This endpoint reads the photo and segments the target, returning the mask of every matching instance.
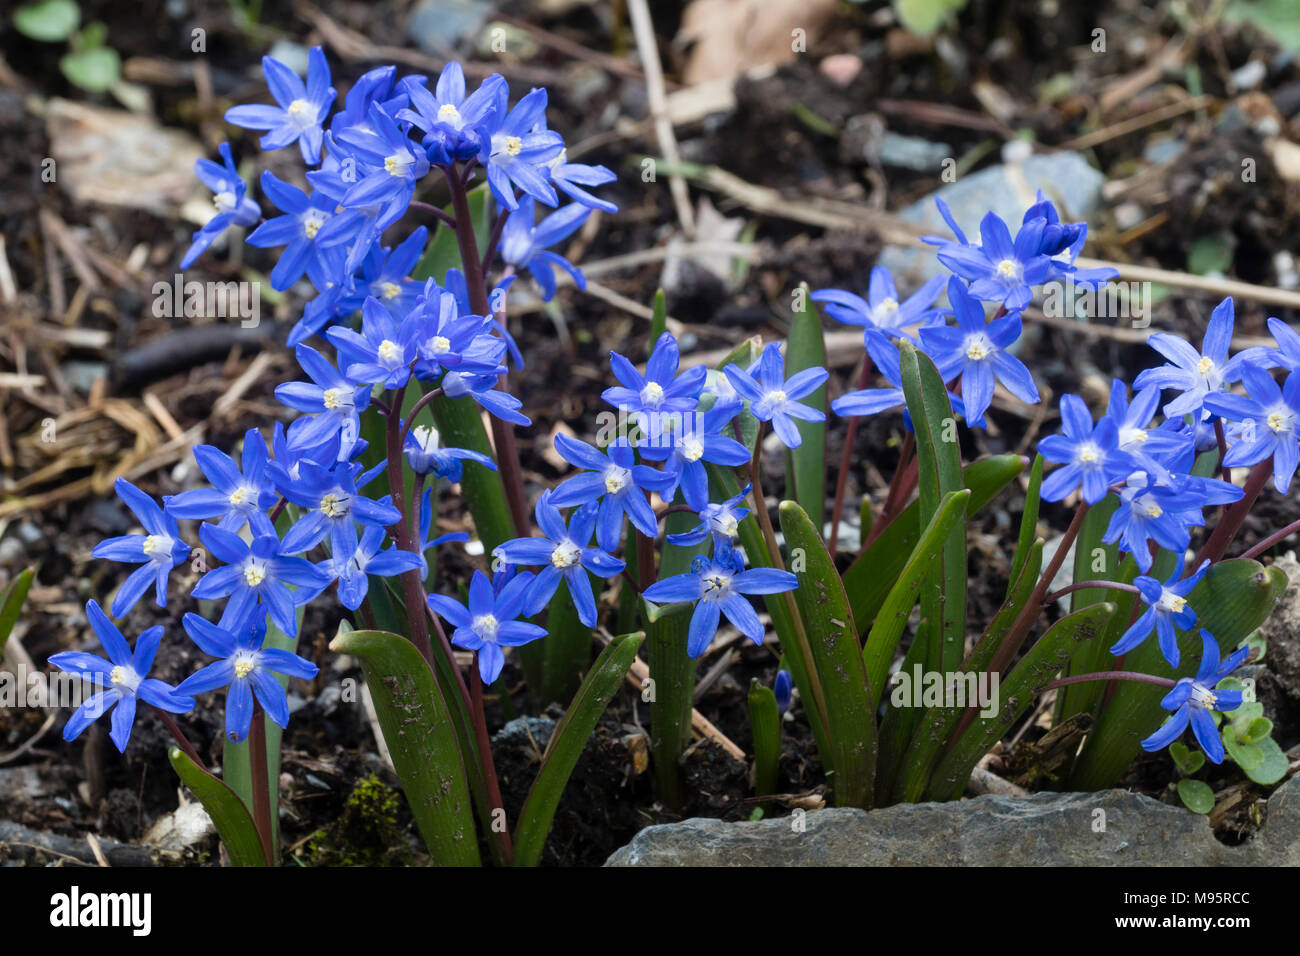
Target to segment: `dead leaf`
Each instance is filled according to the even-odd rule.
[[[694,0],[686,7],[676,42],[684,46],[693,44],[683,78],[688,85],[717,80],[733,80],[747,70],[762,65],[781,65],[808,49],[836,8],[835,0]]]

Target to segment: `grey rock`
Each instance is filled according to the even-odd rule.
[[[1038,793],[1025,797],[988,795],[953,803],[902,804],[871,811],[837,808],[806,813],[799,831],[792,816],[753,822],[730,822],[700,818],[645,829],[608,859],[606,866],[1174,866],[1300,865],[1300,786],[1293,777],[1268,799],[1263,830],[1242,847],[1227,847],[1216,840],[1205,817],[1122,789],[1090,793]]]
[[[879,148],[879,159],[884,165],[923,172],[941,169],[944,160],[954,155],[949,144],[932,142],[919,137],[906,136],[886,131],[881,138]]]
[[[1286,575],[1289,583],[1277,605],[1258,631],[1268,644],[1264,662],[1289,697],[1300,701],[1300,566],[1293,555],[1288,554],[1274,561],[1273,565]]]
[[[978,242],[980,220],[990,210],[1006,221],[1014,235],[1026,209],[1036,201],[1036,190],[1041,189],[1056,205],[1063,218],[1072,221],[1088,218],[1097,208],[1104,178],[1078,151],[1030,156],[1023,164],[994,166],[963,177],[905,208],[898,214],[903,220],[921,225],[929,233],[948,236],[949,232],[933,201],[936,195],[948,204],[957,222],[970,240]],[[879,264],[892,270],[901,292],[905,295],[930,278],[947,272],[931,250],[889,247],[880,255]]]
[[[424,0],[412,13],[407,25],[407,37],[417,43],[425,53],[435,56],[446,55],[460,43],[477,35],[482,29],[492,9],[491,5],[477,0]]]
[[[539,748],[545,748],[556,726],[556,721],[546,717],[530,717],[517,718],[506,723],[493,738],[493,745],[515,744],[513,745],[528,744],[530,736]]]

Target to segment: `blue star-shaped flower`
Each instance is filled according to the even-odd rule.
[[[154,500],[124,478],[118,477],[114,485],[115,491],[144,527],[145,533],[110,538],[97,545],[92,552],[94,558],[141,564],[120,587],[111,604],[111,612],[115,618],[122,618],[136,603],[152,583],[155,587],[156,605],[165,608],[168,577],[171,570],[188,558],[191,549],[181,539],[177,520],[164,511]]]
[[[1195,736],[1209,760],[1217,764],[1223,761],[1224,747],[1211,711],[1228,712],[1242,706],[1242,691],[1216,688],[1218,683],[1245,662],[1250,652],[1250,647],[1241,647],[1221,663],[1218,644],[1208,631],[1202,629],[1203,655],[1196,677],[1180,679],[1176,685],[1161,701],[1162,707],[1174,712],[1157,731],[1140,743],[1144,750],[1152,752],[1166,747],[1182,734],[1190,722]]]
[[[321,48],[317,46],[309,50],[309,63],[306,86],[292,69],[270,56],[263,56],[263,68],[268,87],[278,105],[243,105],[230,108],[225,115],[226,121],[242,128],[268,131],[258,142],[263,150],[274,150],[298,142],[303,160],[310,166],[320,163],[323,136],[322,125],[337,94],[331,84],[328,64]]]

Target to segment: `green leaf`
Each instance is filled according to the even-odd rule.
[[[210,816],[234,866],[267,866],[268,862],[254,822],[243,802],[229,786],[196,764],[181,749],[173,747],[169,751],[169,761],[179,777],[193,792]]]
[[[1180,799],[1187,808],[1194,813],[1201,814],[1209,814],[1213,809],[1215,804],[1213,790],[1203,781],[1191,779],[1180,779],[1177,785],[1177,789]]]
[[[329,646],[334,653],[352,655],[360,660],[393,763],[420,833],[436,865],[478,866],[480,860],[465,770],[447,705],[426,662],[410,642],[399,635],[376,631],[355,631],[337,636]]]
[[[1240,741],[1231,734],[1225,734],[1223,740],[1225,750],[1247,775],[1259,768],[1263,764],[1264,758],[1263,751],[1257,745]]]
[[[921,36],[930,36],[942,26],[952,13],[965,7],[966,0],[893,0],[894,9],[902,26],[908,31]]]
[[[1190,776],[1198,771],[1204,764],[1206,759],[1204,754],[1200,751],[1191,752],[1186,745],[1179,741],[1176,741],[1170,745],[1169,752],[1178,770],[1185,776]]]
[[[1289,761],[1277,743],[1269,736],[1251,745],[1260,753],[1260,763],[1250,768],[1242,767],[1243,771],[1254,783],[1266,786],[1277,783],[1285,777],[1289,768]]]
[[[922,585],[933,567],[937,552],[943,547],[953,528],[962,521],[971,493],[964,489],[945,495],[881,608],[868,634],[863,653],[869,685],[874,688],[885,688],[891,663]]]
[[[918,473],[919,520],[925,525],[933,518],[944,495],[962,490],[964,486],[957,426],[944,381],[933,362],[906,340],[900,340],[899,356],[903,390],[914,428]],[[920,593],[921,624],[916,640],[926,640],[926,670],[946,674],[956,669],[964,655],[967,577],[966,558],[966,527],[963,519],[950,530]]]
[[[1040,492],[1043,475],[1044,461],[1041,455],[1036,455],[1031,468],[1012,567],[1008,582],[1008,598],[1037,539],[1037,523],[1041,504]]]
[[[825,449],[826,422],[796,422],[801,439],[801,446],[789,452],[791,466],[789,473],[792,484],[787,487],[787,493],[797,501],[819,529],[823,526],[824,517],[826,472]],[[805,297],[805,308],[794,315],[788,338],[785,359],[785,374],[787,378],[806,369],[826,366],[826,355],[822,324],[818,310],[808,305]],[[825,384],[800,401],[824,414],[828,403]],[[800,287],[806,298],[808,289],[805,283]]]
[[[795,501],[783,501],[779,507],[780,523],[790,555],[789,566],[799,580],[793,596],[803,623],[812,657],[805,666],[817,674],[824,696],[831,751],[822,755],[833,769],[831,783],[838,806],[870,807],[873,796],[876,750],[875,720],[873,698],[848,599],[835,566],[810,518]],[[805,648],[782,645],[788,660],[803,655]]]
[[[1231,232],[1220,232],[1196,238],[1192,243],[1187,252],[1187,268],[1190,273],[1203,276],[1211,273],[1226,274],[1231,270],[1235,254],[1236,238]]]
[[[14,27],[24,36],[42,42],[60,42],[69,38],[80,23],[80,10],[78,4],[70,0],[40,0],[20,6],[13,14]]]
[[[754,772],[754,783],[756,795],[765,796],[775,792],[778,778],[781,743],[781,718],[773,689],[752,678],[748,694],[748,705],[755,757]]]
[[[1058,621],[1046,631],[1000,684],[997,691],[998,709],[995,716],[979,716],[953,745],[934,770],[926,794],[929,800],[954,800],[960,798],[974,766],[1029,708],[1047,685],[1070,662],[1076,643],[1094,639],[1102,632],[1115,611],[1115,604],[1102,603],[1070,614]]]
[[[1181,667],[1174,669],[1165,661],[1153,636],[1125,656],[1124,670],[1174,679],[1195,675],[1203,651],[1198,629],[1205,629],[1215,636],[1223,652],[1238,645],[1268,617],[1287,586],[1287,578],[1277,567],[1266,568],[1254,561],[1235,559],[1214,564],[1187,598],[1199,621],[1192,633],[1178,635]],[[1140,742],[1161,725],[1168,714],[1159,706],[1163,695],[1158,688],[1132,681],[1119,681],[1082,749],[1068,783],[1073,790],[1101,790],[1114,784],[1141,750]]]
[[[577,690],[588,667],[592,642],[592,629],[582,623],[567,587],[561,587],[550,602],[547,610],[545,647],[541,701],[545,704],[556,703],[571,699]]]
[[[17,575],[5,590],[0,600],[0,657],[4,652],[5,646],[24,604],[34,578],[35,568],[27,568]]]
[[[854,562],[843,574],[845,588],[850,597],[854,618],[860,627],[866,627],[873,621],[915,547],[922,528],[918,504],[914,502],[900,513],[879,536]],[[1007,454],[977,461],[966,467],[963,474],[964,486],[972,492],[967,509],[968,518],[978,512],[1024,469],[1024,460],[1019,456]]]
[[[110,47],[95,47],[81,52],[65,54],[60,60],[60,69],[69,82],[89,92],[96,93],[106,92],[119,80],[121,73],[121,62],[118,53]]]
[[[620,687],[645,636],[638,632],[615,637],[602,651],[552,735],[545,751],[540,769],[523,807],[515,832],[514,865],[533,866],[538,864],[557,807],[569,779],[601,716]]]

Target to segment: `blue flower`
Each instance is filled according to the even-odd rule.
[[[710,559],[697,556],[689,573],[671,576],[652,585],[643,592],[644,599],[655,603],[698,602],[692,614],[688,632],[688,655],[694,659],[704,653],[715,636],[722,614],[755,644],[762,644],[764,628],[756,612],[743,595],[773,594],[792,590],[798,586],[798,578],[792,573],[769,568],[742,569],[737,555],[728,549]]]
[[[340,367],[346,362],[346,377],[349,382],[359,384],[381,384],[385,390],[401,388],[410,378],[410,366],[416,355],[416,337],[419,330],[415,323],[398,323],[390,312],[375,297],[367,297],[362,306],[362,330],[360,334],[349,328],[338,326],[326,330],[325,336],[338,350]]]
[[[937,253],[939,259],[958,276],[971,282],[970,295],[979,300],[1001,303],[1009,311],[1020,311],[1033,300],[1032,287],[1048,280],[1051,272],[1051,257],[1043,253],[1043,237],[1048,224],[1045,218],[1037,217],[1023,223],[1013,241],[1006,223],[990,211],[980,223],[982,246],[969,244],[948,218],[960,241],[943,243]]]
[[[295,353],[299,364],[311,379],[311,383],[295,381],[279,385],[275,390],[276,398],[289,407],[301,412],[311,413],[311,417],[297,420],[288,434],[290,448],[302,448],[320,444],[336,435],[341,435],[340,460],[349,454],[359,436],[359,413],[369,405],[370,387],[352,383],[317,351],[306,345],[299,345]]]
[[[643,434],[653,437],[666,434],[684,413],[690,413],[697,407],[700,393],[708,373],[704,366],[696,366],[677,376],[680,359],[678,343],[671,333],[663,332],[656,342],[646,365],[644,377],[628,359],[616,352],[610,352],[610,367],[620,385],[606,389],[602,394],[602,399],[632,417]]]
[[[319,672],[317,666],[290,651],[263,646],[266,634],[266,617],[258,613],[229,629],[216,625],[193,613],[187,613],[183,619],[184,629],[203,652],[220,660],[204,667],[184,680],[177,688],[177,693],[198,694],[228,686],[225,727],[228,738],[237,743],[247,738],[254,710],[254,698],[277,726],[286,728],[289,716],[289,705],[285,690],[275,678],[276,674],[310,680]]]
[[[364,292],[374,297],[399,321],[407,316],[415,306],[424,284],[408,278],[426,249],[428,232],[426,226],[420,226],[390,252],[387,248],[373,246],[363,263],[360,284]]]
[[[739,535],[738,523],[749,514],[749,510],[738,506],[752,491],[752,484],[747,484],[737,495],[721,503],[709,503],[697,512],[701,523],[691,531],[666,535],[667,543],[683,547],[696,545],[712,534],[715,548],[734,547]]]
[[[955,311],[957,327],[934,327],[920,329],[921,342],[926,352],[933,358],[946,382],[960,375],[966,418],[971,425],[983,426],[985,413],[991,403],[996,379],[1015,396],[1030,405],[1039,402],[1038,391],[1031,375],[1023,363],[1007,351],[1022,333],[1020,313],[1014,312],[986,323],[983,308],[957,278],[949,280],[948,294]]]
[[[797,401],[810,395],[824,383],[830,374],[825,368],[813,367],[799,371],[786,380],[784,369],[784,362],[779,344],[774,342],[766,345],[757,363],[758,378],[730,363],[725,370],[729,381],[739,395],[749,402],[751,413],[761,421],[769,421],[782,442],[790,449],[799,447],[802,439],[795,421],[821,422],[825,420],[825,413]]]
[[[423,555],[393,547],[384,550],[382,547],[387,536],[385,529],[369,525],[361,534],[360,542],[350,557],[332,557],[323,564],[330,578],[337,578],[337,589],[340,602],[351,610],[356,610],[367,596],[370,576],[393,577],[410,570],[424,570],[426,566]]]
[[[188,269],[219,235],[232,225],[246,227],[256,226],[261,218],[261,211],[256,202],[246,195],[246,185],[237,172],[228,143],[222,143],[218,148],[224,162],[224,167],[204,158],[196,160],[195,171],[198,178],[212,191],[216,214],[193,235],[191,244],[180,262],[181,270]]]
[[[381,205],[385,208],[375,222],[374,229],[380,231],[397,220],[407,210],[414,193],[416,181],[428,173],[430,164],[424,151],[416,148],[404,132],[379,104],[371,104],[368,115],[368,127],[353,127],[340,133],[338,139],[341,144],[355,153],[367,170],[367,174],[352,185],[341,202],[347,208]]]
[[[470,583],[467,606],[449,597],[433,594],[427,597],[429,607],[455,627],[451,640],[454,645],[476,652],[480,674],[484,684],[491,684],[498,678],[504,663],[503,647],[520,646],[547,635],[544,627],[517,619],[525,610],[533,579],[531,573],[513,576],[498,592],[482,570],[476,570]]]
[[[1279,348],[1271,350],[1265,349],[1264,355],[1256,360],[1257,364],[1284,368],[1292,372],[1300,370],[1300,335],[1280,319],[1273,317],[1268,319],[1268,327]],[[1243,354],[1253,352],[1253,349],[1247,349]]]
[[[418,424],[408,432],[403,448],[412,471],[418,474],[431,474],[455,484],[461,480],[464,460],[474,461],[491,470],[496,471],[497,466],[490,456],[468,449],[440,446],[440,434],[436,428]]]
[[[308,510],[284,535],[283,554],[301,554],[329,536],[331,555],[338,557],[350,556],[356,547],[356,526],[388,527],[401,520],[401,514],[387,495],[376,501],[360,495],[358,488],[365,487],[371,476],[365,474],[357,481],[362,465],[355,463],[341,463],[328,468],[311,461],[301,461],[297,480],[281,485],[279,490],[291,501]]]
[[[188,559],[190,548],[181,539],[176,519],[166,513],[154,500],[124,478],[118,477],[114,485],[115,491],[144,527],[145,533],[110,538],[97,545],[92,552],[94,558],[141,564],[120,587],[112,602],[110,610],[115,618],[122,618],[136,603],[152,582],[154,586],[157,606],[165,608],[168,577],[171,569]]]
[[[365,219],[359,210],[337,211],[336,201],[318,190],[310,197],[299,188],[280,180],[268,170],[261,175],[262,190],[285,215],[266,220],[245,241],[256,247],[286,246],[270,275],[272,287],[280,291],[287,290],[306,273],[317,288],[322,291],[339,280],[343,264],[343,253],[338,247],[353,237],[356,229]]]
[[[1234,326],[1234,302],[1230,297],[1224,299],[1213,311],[1199,352],[1184,340],[1169,333],[1157,332],[1148,337],[1148,344],[1170,360],[1170,364],[1142,371],[1134,380],[1134,387],[1139,390],[1151,386],[1180,391],[1180,395],[1164,406],[1166,417],[1177,417],[1187,414],[1200,415],[1207,395],[1222,391],[1226,385],[1240,380],[1245,365],[1259,361],[1259,352],[1244,352],[1228,358]]]
[[[557,156],[563,147],[563,140],[559,135],[544,128],[544,115],[547,103],[546,89],[534,89],[507,112],[507,90],[504,83],[495,88],[494,109],[483,117],[479,161],[486,167],[488,183],[496,200],[512,212],[518,206],[514,191],[516,185],[526,194],[553,207],[557,204],[557,196],[550,183],[546,164]]]
[[[875,366],[890,387],[879,387],[862,389],[849,392],[833,400],[831,404],[832,411],[843,417],[867,416],[898,407],[904,407],[904,423],[909,432],[913,430],[910,413],[905,407],[905,394],[902,387],[900,356],[897,346],[882,332],[868,327],[864,335],[866,348]],[[954,414],[965,417],[965,407],[961,397],[949,392],[948,397]]]
[[[792,681],[790,673],[786,669],[782,669],[777,672],[774,684],[774,695],[776,699],[779,715],[787,712],[792,702]]]
[[[642,457],[649,461],[665,461],[662,484],[656,489],[665,501],[671,501],[680,485],[686,503],[696,511],[702,510],[708,502],[708,479],[706,464],[716,464],[731,467],[737,467],[749,463],[751,456],[749,450],[739,441],[721,433],[722,428],[734,418],[741,406],[737,401],[716,404],[701,415],[691,415],[682,421],[680,429],[647,440],[637,445]]]
[[[222,619],[241,621],[255,612],[256,604],[265,605],[262,610],[283,633],[292,636],[297,633],[297,608],[315,598],[332,579],[330,574],[303,558],[287,556],[291,553],[273,534],[257,536],[250,545],[237,535],[209,524],[200,526],[200,539],[224,566],[205,572],[192,592],[196,599],[230,598]]]
[[[624,438],[615,442],[603,453],[592,446],[558,432],[553,440],[556,450],[569,464],[588,471],[567,479],[552,491],[550,502],[559,509],[600,501],[596,527],[596,539],[600,548],[606,551],[615,551],[620,545],[625,515],[642,535],[654,538],[659,530],[656,517],[646,498],[645,489],[656,490],[664,483],[664,475],[648,466],[636,464],[633,448]]]
[[[933,277],[908,299],[901,301],[891,273],[885,267],[877,266],[871,270],[867,299],[842,290],[826,289],[814,291],[810,297],[812,301],[825,303],[825,312],[838,321],[885,333],[890,338],[904,337],[916,341],[909,330],[942,321],[943,311],[933,306],[945,283],[941,276]]]
[[[528,615],[536,614],[549,602],[562,580],[567,586],[582,623],[590,628],[596,626],[596,604],[587,571],[603,578],[614,577],[623,571],[626,563],[611,556],[604,550],[590,545],[597,519],[597,505],[589,504],[574,510],[567,529],[559,511],[551,501],[551,491],[542,494],[535,507],[535,515],[543,537],[515,538],[500,545],[496,550],[504,560],[517,565],[545,565],[529,587],[526,606]]]
[[[1205,397],[1205,408],[1212,413],[1241,424],[1229,429],[1232,442],[1223,460],[1225,466],[1253,465],[1272,456],[1274,485],[1281,494],[1286,494],[1300,459],[1300,439],[1297,435],[1297,423],[1300,418],[1300,374],[1290,373],[1281,389],[1267,372],[1251,364],[1244,364],[1241,369],[1248,396],[1225,393],[1210,394]]]
[[[195,446],[193,454],[201,470],[213,487],[186,491],[165,500],[163,510],[176,519],[206,519],[219,518],[217,524],[222,530],[237,532],[249,523],[258,534],[273,533],[273,528],[266,512],[275,505],[278,496],[267,474],[269,455],[265,440],[255,427],[246,431],[240,465],[214,446],[204,444]]]
[[[320,163],[323,134],[322,125],[336,96],[336,91],[330,84],[329,68],[321,47],[315,46],[309,52],[309,63],[306,86],[292,69],[270,56],[263,56],[263,68],[268,87],[279,106],[243,105],[230,108],[225,115],[226,121],[241,128],[268,131],[258,142],[262,150],[274,150],[298,142],[303,160],[309,165]]]
[[[1134,459],[1118,448],[1118,432],[1113,419],[1104,416],[1095,425],[1085,403],[1078,395],[1066,394],[1059,400],[1063,434],[1047,436],[1039,442],[1039,451],[1045,459],[1062,465],[1043,481],[1041,488],[1042,499],[1049,501],[1061,501],[1082,485],[1083,499],[1089,504],[1097,504],[1107,495],[1111,482],[1124,478],[1136,468]]]
[[[491,74],[477,90],[467,96],[463,69],[458,62],[450,62],[441,71],[433,94],[421,86],[414,86],[408,91],[412,108],[399,111],[395,118],[411,123],[425,134],[422,141],[431,163],[446,166],[457,160],[471,159],[480,152],[482,145],[479,128],[490,113],[496,108],[498,92],[505,89],[506,83],[500,74]]]
[[[1173,463],[1185,458],[1191,444],[1191,433],[1175,429],[1168,423],[1158,428],[1152,428],[1151,424],[1162,392],[1158,386],[1149,386],[1138,391],[1130,403],[1127,386],[1120,379],[1114,379],[1112,385],[1105,417],[1114,423],[1117,434],[1118,447],[1133,459],[1136,466],[1150,473],[1167,478]],[[1174,420],[1173,426],[1182,425],[1181,420]]]
[[[552,182],[563,192],[578,203],[591,209],[596,209],[612,214],[618,212],[618,205],[599,198],[586,191],[583,187],[607,184],[616,180],[616,174],[603,165],[592,165],[569,163],[567,157],[567,151],[563,150],[548,165]]]
[[[549,215],[540,225],[534,226],[534,201],[528,196],[520,200],[518,209],[511,213],[503,228],[501,239],[501,253],[504,260],[520,269],[529,271],[541,290],[543,301],[550,301],[557,291],[553,267],[558,267],[569,273],[578,289],[586,291],[586,280],[581,271],[557,253],[546,251],[548,247],[563,241],[581,226],[590,215],[591,210],[581,205],[571,204]]]
[[[151,668],[163,633],[163,626],[151,627],[140,634],[133,653],[120,632],[93,599],[86,603],[87,618],[108,655],[106,659],[84,652],[60,652],[49,657],[49,662],[61,670],[83,678],[104,689],[85,700],[67,721],[63,735],[65,741],[73,740],[101,715],[113,708],[110,737],[120,752],[124,752],[129,741],[139,700],[170,713],[185,713],[194,708],[195,701],[165,682],[146,676]]]
[[[1241,691],[1228,689],[1216,690],[1217,684],[1244,663],[1250,652],[1250,647],[1242,647],[1220,663],[1219,645],[1207,630],[1200,630],[1204,653],[1195,678],[1182,678],[1161,701],[1161,707],[1174,712],[1156,732],[1141,742],[1142,749],[1152,752],[1166,747],[1182,734],[1190,722],[1195,736],[1208,758],[1216,764],[1223,762],[1224,747],[1211,711],[1228,712],[1240,707],[1243,699]]]
[[[1148,542],[1153,541],[1162,548],[1177,554],[1184,553],[1190,542],[1189,528],[1204,526],[1202,509],[1208,505],[1228,503],[1242,498],[1242,490],[1234,485],[1214,479],[1201,479],[1188,476],[1175,476],[1171,485],[1153,481],[1149,475],[1139,471],[1129,476],[1119,495],[1120,501],[1103,538],[1105,544],[1119,543],[1120,551],[1133,554],[1138,567],[1144,574],[1150,570],[1153,561]]]
[[[1196,623],[1197,615],[1187,603],[1186,598],[1196,586],[1209,568],[1209,561],[1204,562],[1190,577],[1182,578],[1184,563],[1183,553],[1179,552],[1176,567],[1167,581],[1162,583],[1147,575],[1138,576],[1134,582],[1140,593],[1140,600],[1148,607],[1109,651],[1117,657],[1140,645],[1155,629],[1160,650],[1171,667],[1178,668],[1180,657],[1175,628],[1188,632]]]

